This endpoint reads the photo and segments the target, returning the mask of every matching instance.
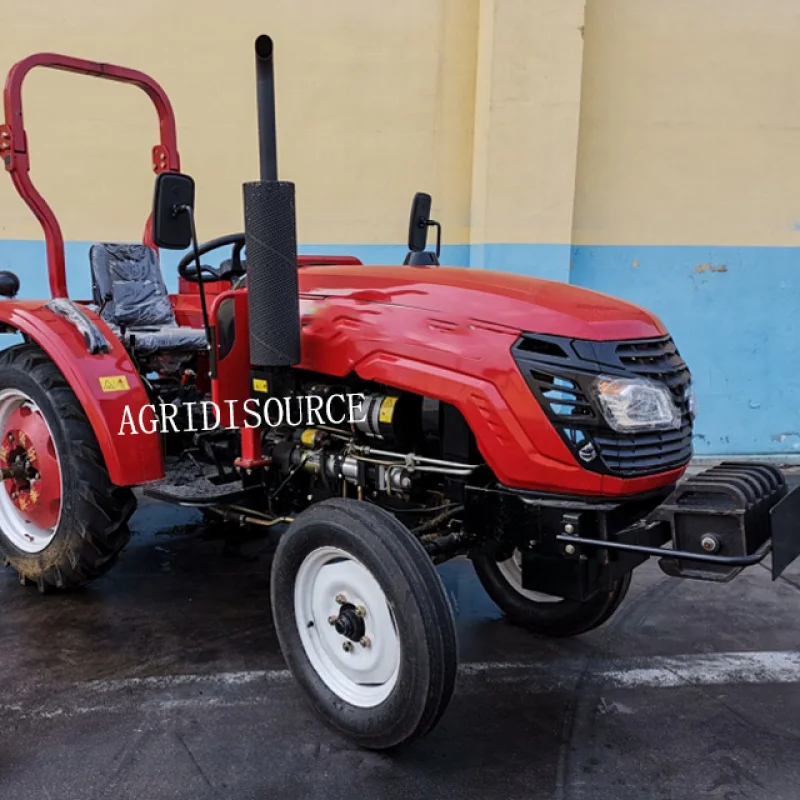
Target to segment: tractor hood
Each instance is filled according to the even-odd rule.
[[[445,267],[349,266],[310,266],[299,269],[300,294],[304,296],[345,298],[360,303],[373,303],[413,308],[435,313],[437,317],[453,322],[474,320],[493,324],[521,332],[543,333],[597,341],[658,337],[667,332],[658,318],[646,310],[604,294],[558,282],[487,270]]]

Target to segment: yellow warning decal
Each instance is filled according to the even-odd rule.
[[[307,447],[313,447],[315,440],[316,430],[312,429],[307,429],[302,432],[301,437],[301,443]]]
[[[397,397],[387,397],[382,401],[379,413],[379,423],[391,423],[393,417],[394,409],[398,399]]]
[[[100,377],[99,380],[102,391],[106,393],[129,390],[130,386],[127,377],[123,375],[115,376]]]
[[[252,385],[254,390],[261,393],[266,393],[269,391],[267,379],[253,379]]]

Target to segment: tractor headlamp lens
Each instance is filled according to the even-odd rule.
[[[592,384],[593,394],[600,407],[607,422],[612,429],[619,432],[631,432],[653,430],[680,429],[681,424],[681,414],[675,404],[668,388],[662,384],[645,379],[634,379],[600,376]]]
[[[685,395],[686,406],[691,419],[694,420],[697,415],[697,404],[696,395],[693,384],[690,383],[687,387]]]

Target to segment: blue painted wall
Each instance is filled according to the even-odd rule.
[[[785,247],[611,246],[493,244],[476,246],[444,245],[442,263],[508,271],[551,279],[564,280],[634,302],[655,312],[669,329],[693,372],[699,404],[695,449],[698,456],[800,454],[800,370],[795,366],[800,334],[800,256],[796,249]],[[43,242],[0,240],[0,269],[14,269],[21,279],[21,298],[43,297],[48,293]],[[367,263],[400,264],[406,251],[403,245],[312,245],[299,248],[306,254],[353,254]],[[68,285],[73,297],[90,296],[89,242],[67,243]],[[181,254],[164,253],[163,273],[171,291],[177,286],[176,264]]]

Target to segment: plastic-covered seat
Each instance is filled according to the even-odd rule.
[[[97,243],[90,248],[90,262],[92,271],[94,299],[98,306],[100,316],[124,342],[140,353],[154,353],[163,351],[198,352],[207,349],[208,343],[204,330],[178,325],[160,269],[155,251],[144,244],[127,244]]]

